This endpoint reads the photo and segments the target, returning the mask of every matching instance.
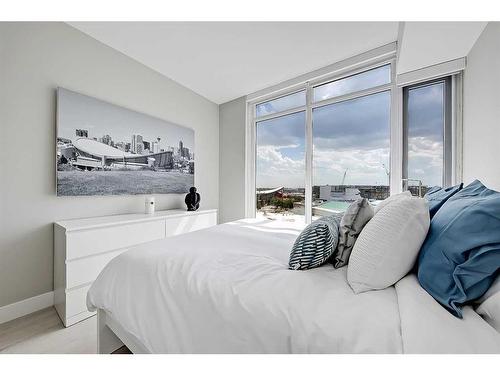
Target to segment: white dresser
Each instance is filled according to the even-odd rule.
[[[194,212],[189,212],[181,210],[158,211],[153,214],[129,214],[61,221],[54,223],[54,303],[57,311],[63,323],[67,327],[95,314],[87,310],[86,303],[86,295],[91,284],[109,261],[134,245],[188,232],[206,228],[217,224],[217,210],[201,210]]]

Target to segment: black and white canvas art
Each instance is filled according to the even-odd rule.
[[[194,183],[194,130],[74,92],[59,87],[57,94],[57,195],[63,196],[118,195],[179,193],[186,193]]]

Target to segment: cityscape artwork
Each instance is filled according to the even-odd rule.
[[[185,193],[194,185],[194,130],[74,92],[59,87],[57,94],[57,196],[121,195],[150,194]]]

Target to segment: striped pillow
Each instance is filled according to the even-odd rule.
[[[339,235],[339,224],[343,214],[335,214],[333,215],[324,217],[315,221],[307,226],[300,234],[294,244],[290,256],[289,265],[289,269],[296,270],[304,270],[318,267],[325,263],[334,252],[337,246]]]

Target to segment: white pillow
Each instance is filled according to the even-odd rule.
[[[487,322],[500,333],[500,293],[496,293],[496,294],[489,298],[479,305],[479,306],[476,310],[477,313],[482,316],[485,321]]]
[[[480,304],[495,294],[499,292],[500,292],[500,276],[497,276],[489,288],[485,293],[485,294],[478,298],[475,302]]]
[[[353,248],[347,271],[347,279],[355,293],[371,290],[384,289],[394,284],[408,273],[412,268],[418,255],[420,248],[426,237],[430,223],[428,204],[425,199],[405,196],[393,200],[377,211],[374,217],[369,221],[361,232]]]
[[[477,307],[476,312],[480,315],[494,328],[500,333],[500,276],[498,276],[488,290],[482,297],[477,300],[481,304]]]
[[[412,196],[410,191],[404,191],[406,192],[399,193],[391,196],[377,204],[374,208],[375,213],[376,213],[386,206],[395,202],[400,199],[413,197]]]

